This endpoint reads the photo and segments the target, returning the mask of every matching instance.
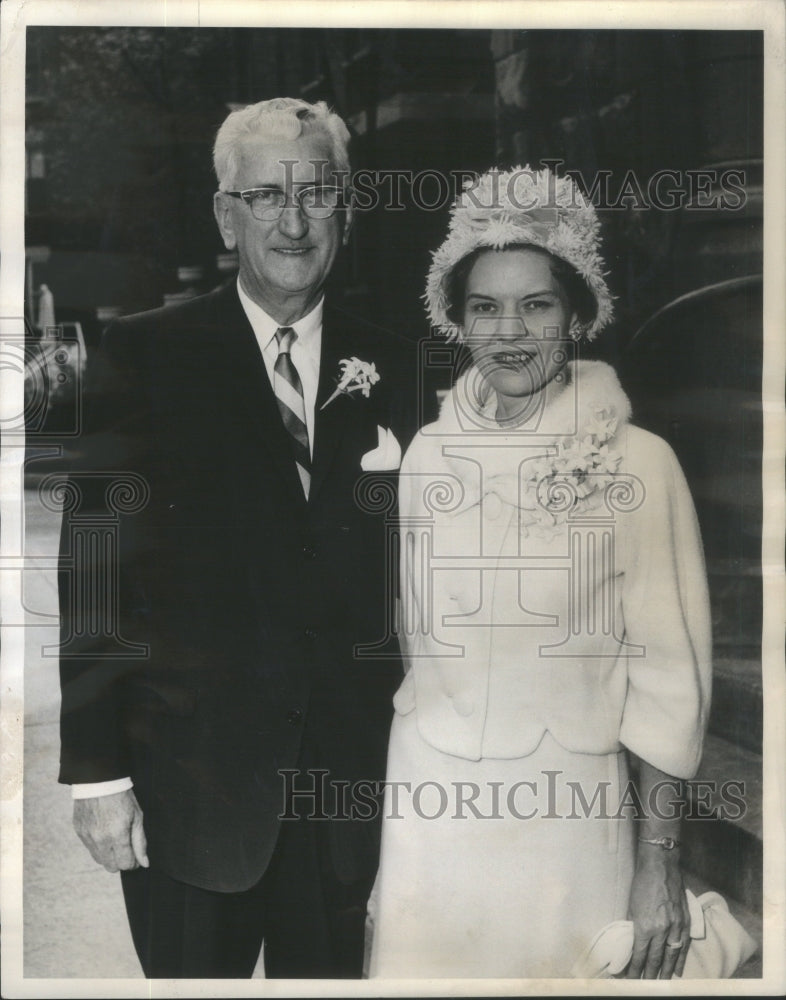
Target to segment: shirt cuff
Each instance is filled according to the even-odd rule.
[[[71,786],[72,790],[72,796],[73,800],[107,796],[131,789],[134,785],[130,777],[101,782],[74,784]]]

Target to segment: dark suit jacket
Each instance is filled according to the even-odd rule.
[[[143,811],[151,861],[182,881],[221,891],[245,890],[264,874],[278,835],[284,793],[280,770],[296,766],[305,732],[310,758],[338,781],[383,779],[392,697],[402,673],[396,656],[359,657],[355,647],[384,639],[395,576],[386,523],[397,476],[378,476],[379,489],[362,491],[361,456],[377,446],[377,425],[391,428],[404,448],[416,430],[416,361],[407,342],[325,307],[311,492],[307,503],[258,346],[232,283],[182,305],[119,319],[108,329],[88,383],[86,429],[79,442],[72,477],[82,496],[64,522],[61,573],[63,628],[61,782],[97,782],[131,774]],[[333,862],[345,881],[368,876],[376,862],[376,823],[335,823]],[[88,541],[106,506],[108,482],[126,472],[142,479],[150,491],[141,510],[126,514],[121,494],[110,543]],[[382,378],[367,398],[341,396],[319,411],[335,386],[340,359],[352,356],[375,362]],[[96,597],[96,580],[110,580],[110,598]],[[128,644],[147,646],[144,656]]]

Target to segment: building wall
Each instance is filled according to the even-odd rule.
[[[590,183],[604,171],[609,171],[607,210],[601,212],[612,285],[618,297],[616,337],[623,345],[647,316],[681,292],[717,280],[761,272],[761,158],[763,154],[763,73],[761,32],[692,31],[605,31],[494,31],[491,39],[496,81],[496,162],[506,165],[556,158],[563,161],[562,170],[578,170]],[[745,171],[748,199],[738,211],[659,211],[648,206],[648,185],[660,170],[680,171],[683,185],[690,187],[687,170],[739,166]]]

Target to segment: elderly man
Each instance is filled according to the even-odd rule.
[[[385,518],[363,501],[364,468],[392,472],[415,427],[413,358],[405,343],[338,310],[324,299],[323,288],[351,229],[346,126],[324,105],[277,98],[230,113],[217,134],[214,156],[219,185],[213,208],[224,244],[239,253],[239,279],[187,303],[118,320],[107,330],[88,383],[86,424],[71,479],[81,498],[65,521],[61,582],[62,782],[73,784],[75,828],[97,863],[120,875],[134,943],[147,977],[250,977],[263,944],[268,977],[353,977],[361,972],[365,904],[375,873],[378,843],[375,809],[350,808],[346,798],[361,784],[383,780],[391,700],[402,665],[385,652],[392,592]],[[100,523],[107,496],[125,477],[138,491],[137,503],[117,504],[117,573],[112,549],[76,544],[82,525]],[[100,579],[116,579],[119,586],[98,597]]]

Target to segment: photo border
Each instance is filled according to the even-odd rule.
[[[670,981],[668,995],[762,995],[786,990],[786,836],[786,678],[784,674],[784,441],[783,375],[786,368],[786,288],[783,277],[786,260],[786,139],[784,6],[776,0],[653,0],[625,0],[609,3],[563,0],[471,0],[466,3],[376,0],[372,3],[253,0],[137,0],[107,4],[101,0],[5,0],[0,11],[0,121],[2,133],[0,244],[3,264],[0,274],[0,337],[19,338],[24,284],[24,97],[25,28],[34,25],[105,25],[177,27],[306,27],[539,28],[690,29],[763,30],[765,86],[764,153],[764,322],[765,332],[762,401],[764,418],[762,575],[764,591],[762,661],[764,690],[764,871],[763,976],[761,980]],[[2,632],[1,800],[0,911],[2,915],[2,993],[4,997],[329,996],[513,996],[527,994],[582,996],[663,995],[663,984],[608,979],[591,984],[569,980],[424,980],[320,981],[316,993],[314,981],[156,981],[117,979],[25,979],[22,964],[22,789],[23,783],[24,629],[5,625]],[[2,447],[2,517],[0,591],[4,622],[23,612],[21,597],[23,444],[7,435]],[[0,418],[20,410],[23,392],[21,374],[2,367],[0,371]]]

